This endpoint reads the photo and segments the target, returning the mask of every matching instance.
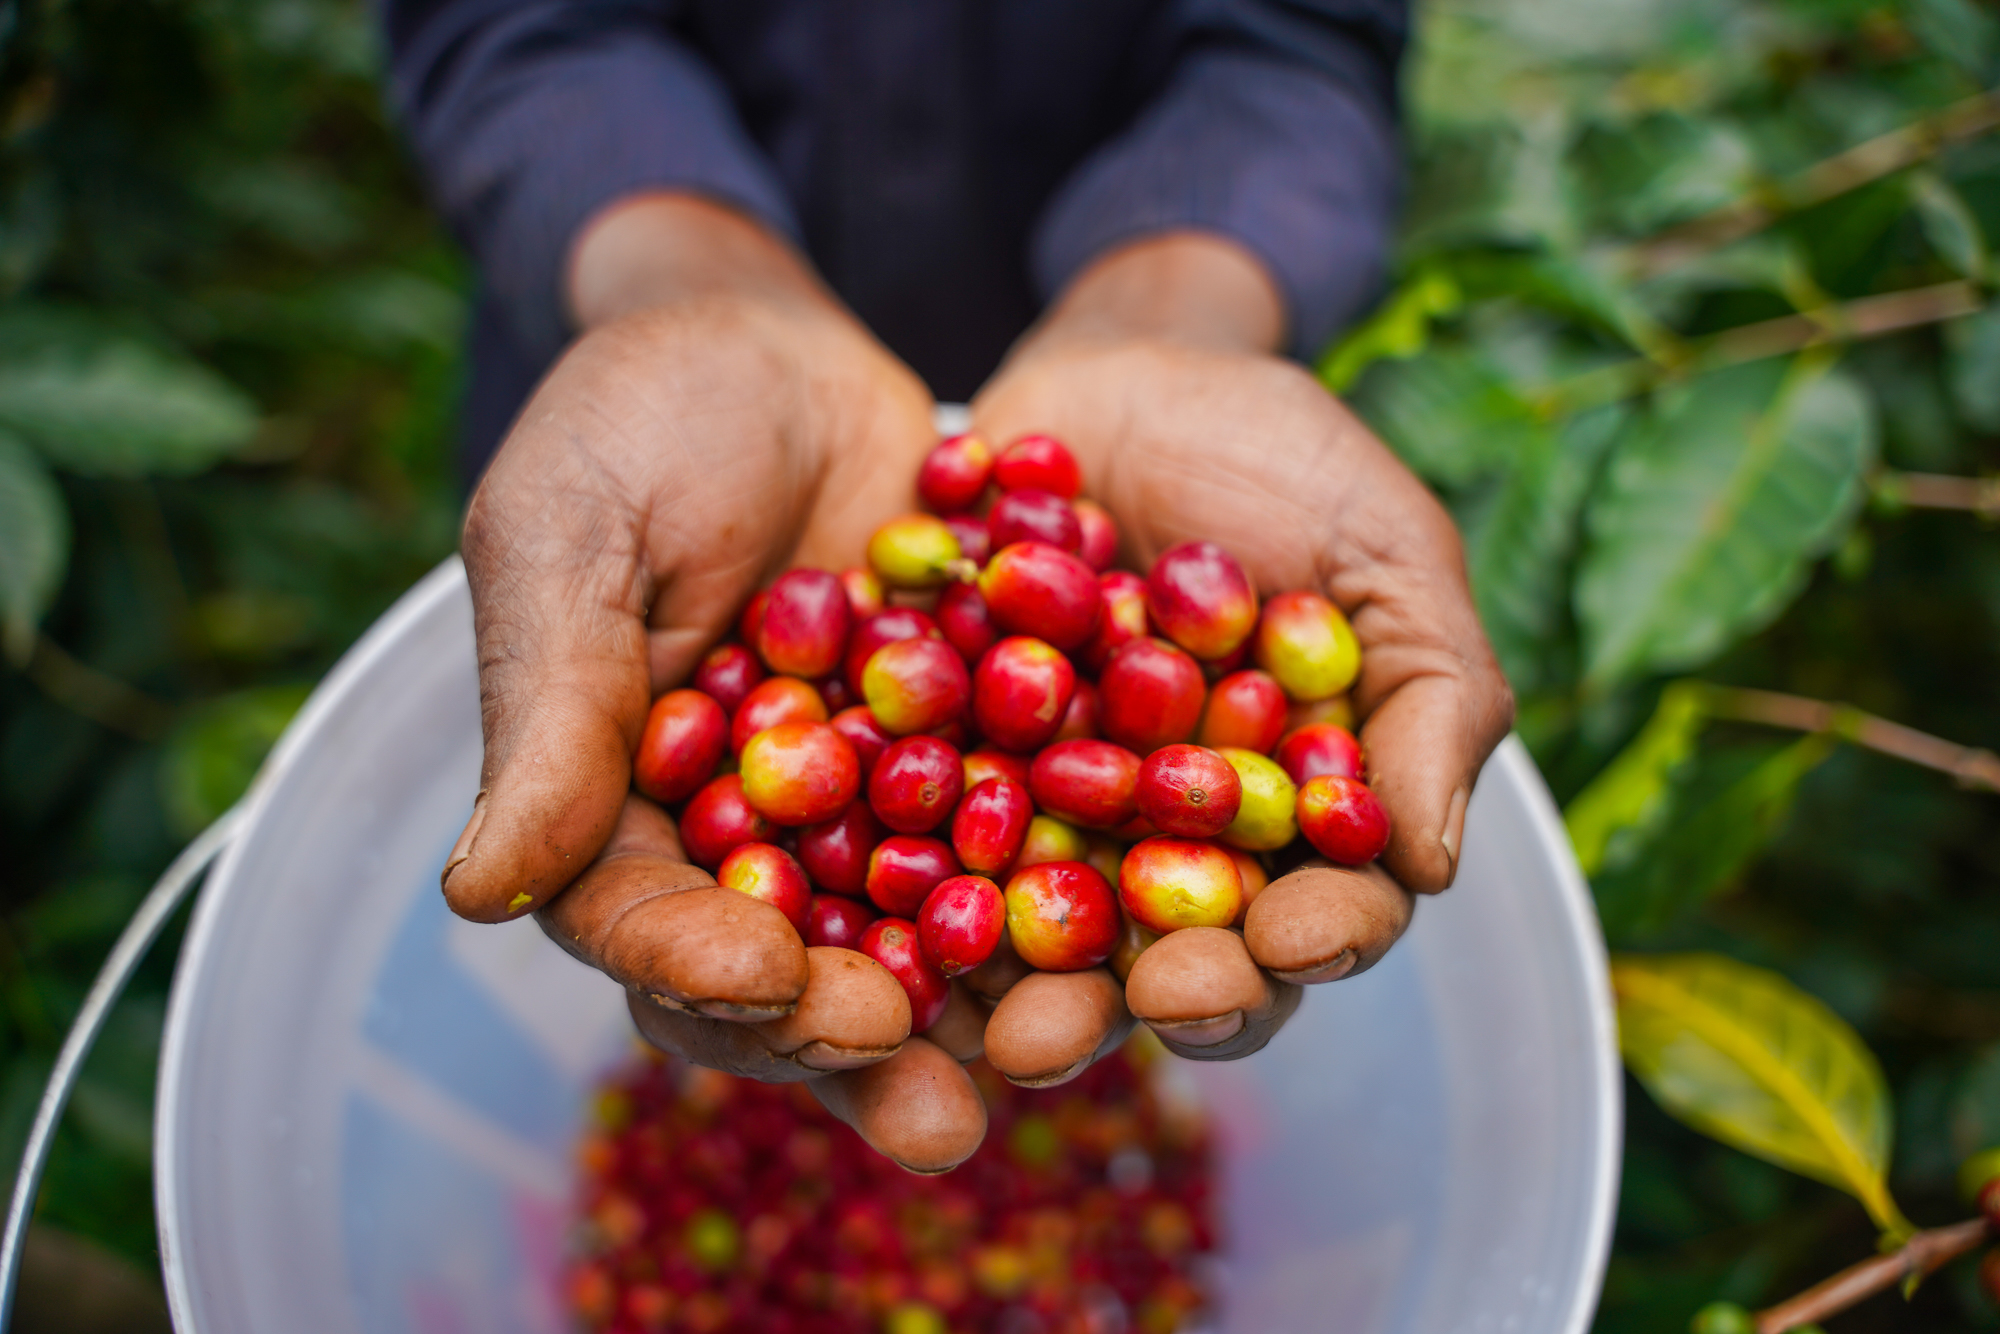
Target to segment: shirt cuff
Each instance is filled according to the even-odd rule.
[[[1263,260],[1286,301],[1289,351],[1303,361],[1313,357],[1378,295],[1385,277],[1400,181],[1396,131],[1385,109],[1343,82],[1257,54],[1216,51],[1190,57],[1168,89],[1127,132],[1084,162],[1047,207],[1038,225],[1032,252],[1033,276],[1046,302],[1096,256],[1122,243],[1165,230],[1197,229],[1232,238]]]

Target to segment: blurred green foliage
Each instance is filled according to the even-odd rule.
[[[321,0],[47,0],[13,7],[0,55],[0,645],[0,1048],[0,1160],[14,1163],[49,1063],[91,977],[141,895],[181,843],[234,801],[314,680],[398,593],[454,547],[458,495],[450,461],[462,318],[463,266],[428,214],[380,108],[375,41],[365,6]],[[160,944],[93,1055],[55,1151],[40,1215],[153,1263],[148,1151],[153,1070],[175,942]]]
[[[1852,710],[1808,735],[1747,721],[1740,686],[1847,704],[1973,747],[2000,744],[2000,533],[1974,515],[1912,507],[1909,472],[1977,478],[2000,464],[2000,329],[1987,238],[2000,235],[2000,10],[1980,0],[1429,0],[1408,86],[1415,182],[1397,291],[1323,361],[1322,372],[1446,498],[1461,521],[1480,610],[1520,698],[1520,726],[1562,801],[1614,949],[1730,956],[1787,978],[1858,1032],[1887,1074],[1891,1188],[1919,1227],[1965,1216],[1951,1183],[1957,1161],[2000,1135],[2000,797],[1842,741]],[[1764,1306],[1874,1251],[1876,1230],[1857,1201],[1689,1130],[1631,1081],[1623,1201],[1599,1331],[1675,1334],[1712,1301]],[[1992,1328],[1999,1321],[1963,1263],[1904,1303],[1884,1294],[1838,1320],[1839,1330]],[[1676,1114],[1728,1134],[1704,1107],[1743,1104],[1713,1065],[1671,1087]],[[1816,1028],[1816,1051],[1847,1040]],[[1751,987],[1765,1007],[1782,987]]]
[[[1409,82],[1414,186],[1399,287],[1323,368],[1456,510],[1487,625],[1522,698],[1521,725],[1570,816],[1615,947],[1724,954],[1777,972],[1855,1027],[1886,1071],[1893,1107],[1891,1186],[1919,1226],[1960,1217],[1951,1181],[1958,1159],[2000,1134],[2000,799],[1851,745],[1732,721],[1690,678],[1843,701],[1968,745],[2000,745],[2000,534],[1971,516],[1912,508],[1898,471],[1977,475],[2000,468],[2000,323],[1986,238],[2000,233],[2000,135],[1905,140],[1887,170],[1836,154],[1965,103],[2000,74],[2000,17],[1989,0],[1429,0]],[[0,1155],[12,1158],[63,1026],[120,924],[178,844],[232,801],[307,686],[398,592],[452,547],[456,496],[448,465],[464,281],[381,118],[366,8],[343,0],[41,0],[17,8],[0,60],[0,852]],[[1852,1198],[1688,1130],[1632,1083],[1620,1231],[1598,1328],[1610,1334],[1680,1331],[1711,1302],[1767,1303],[1871,1251],[1875,1231]],[[152,959],[94,1059],[57,1148],[43,1215],[147,1258],[152,1248],[145,1131],[171,942]],[[1961,1265],[1904,1305],[1887,1295],[1842,1318],[1839,1329],[1980,1329],[2000,1323]]]

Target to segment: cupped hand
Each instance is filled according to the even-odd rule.
[[[764,1079],[812,1079],[823,1101],[884,1152],[918,1170],[942,1170],[969,1154],[984,1134],[984,1111],[970,1078],[940,1046],[909,1034],[909,1004],[886,969],[853,951],[807,950],[777,909],[727,889],[685,859],[669,816],[630,790],[630,763],[652,698],[684,680],[759,584],[792,564],[837,569],[854,562],[876,525],[908,508],[915,468],[934,439],[929,393],[822,291],[793,254],[738,216],[699,201],[655,198],[621,208],[585,236],[571,293],[586,329],[527,404],[473,498],[462,543],[474,604],[485,742],[480,795],[443,875],[444,894],[455,913],[489,923],[533,912],[559,944],[628,987],[641,1030],[655,1043],[700,1063]]]
[[[1185,1056],[1223,1060],[1261,1049],[1297,1006],[1300,986],[1354,975],[1378,961],[1410,923],[1414,893],[1440,892],[1456,875],[1467,802],[1484,761],[1512,724],[1512,698],[1476,618],[1456,528],[1434,498],[1372,433],[1303,369],[1262,349],[1276,342],[1277,297],[1248,255],[1215,238],[1184,237],[1137,245],[1086,274],[974,401],[974,430],[999,443],[1036,431],[1064,439],[1082,462],[1086,488],[1119,522],[1124,566],[1144,570],[1163,549],[1192,538],[1218,541],[1244,565],[1261,594],[1317,589],[1348,614],[1364,653],[1353,696],[1371,784],[1391,817],[1392,838],[1379,866],[1356,872],[1312,861],[1269,885],[1250,906],[1241,934],[1212,928],[1174,932],[1141,954],[1126,983],[1125,1004]],[[1004,1001],[987,1031],[990,1055],[1007,1014]]]

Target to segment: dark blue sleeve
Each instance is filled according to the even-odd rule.
[[[1185,5],[1177,56],[1168,83],[1123,133],[1085,160],[1058,192],[1038,222],[1032,256],[1035,279],[1046,300],[1104,249],[1148,233],[1181,228],[1208,230],[1236,239],[1261,258],[1286,296],[1290,351],[1311,358],[1377,295],[1385,273],[1400,183],[1395,73],[1408,29],[1403,0],[1208,0]]]
[[[437,206],[479,263],[488,290],[524,354],[541,363],[551,358],[570,334],[560,290],[571,238],[593,213],[618,197],[647,188],[685,189],[730,204],[796,240],[798,224],[777,177],[743,129],[722,84],[710,68],[670,33],[675,0],[383,0],[383,19],[391,53],[391,95],[413,143]]]

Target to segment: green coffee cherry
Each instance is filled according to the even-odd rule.
[[[1755,1334],[1755,1325],[1750,1312],[1740,1305],[1729,1302],[1715,1302],[1701,1309],[1693,1318],[1690,1325],[1691,1334]]]

